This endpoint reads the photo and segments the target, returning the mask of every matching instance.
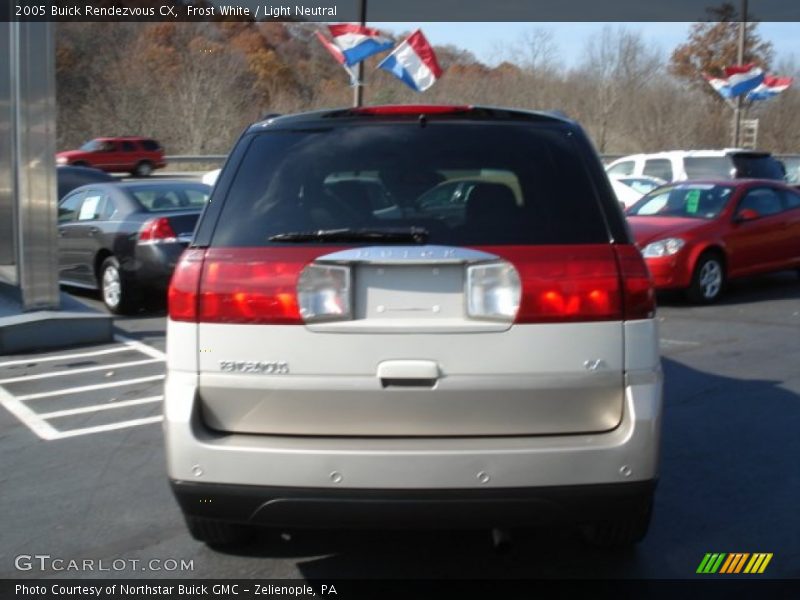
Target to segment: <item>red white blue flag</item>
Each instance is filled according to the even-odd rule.
[[[421,92],[430,88],[442,75],[442,70],[439,65],[434,51],[420,30],[413,33],[377,66],[377,67],[391,73],[416,91]]]
[[[745,100],[754,101],[766,100],[776,96],[790,87],[793,82],[793,78],[789,77],[782,77],[767,75],[759,86],[750,91],[747,95]]]
[[[764,71],[753,63],[743,65],[737,65],[725,68],[726,78],[717,78],[707,77],[709,84],[724,98],[729,99],[744,95],[758,87],[764,81]]]
[[[346,64],[346,59],[341,49],[325,37],[321,32],[317,31],[316,36],[325,48],[333,57],[345,70],[349,74],[351,85],[358,85],[358,76],[355,70]]]
[[[392,40],[382,35],[381,31],[358,24],[335,24],[327,26],[332,38],[332,44],[340,53],[342,65],[353,66],[371,56],[391,49],[394,44]],[[318,33],[322,42],[323,36]],[[326,40],[323,44],[331,44]]]

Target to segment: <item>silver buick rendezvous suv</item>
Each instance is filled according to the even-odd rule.
[[[193,536],[214,546],[241,541],[257,526],[276,528],[353,527],[514,527],[559,520],[580,529],[591,542],[606,545],[634,544],[646,534],[658,470],[662,388],[652,285],[594,149],[578,124],[553,114],[471,106],[376,106],[276,117],[249,127],[230,155],[170,286],[164,422],[169,480]]]

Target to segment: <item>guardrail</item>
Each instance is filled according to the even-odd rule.
[[[217,162],[221,163],[225,161],[228,155],[170,155],[164,156],[168,163],[213,163]]]

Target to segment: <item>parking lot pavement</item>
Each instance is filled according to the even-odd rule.
[[[40,438],[48,441],[93,434],[160,422],[165,356],[162,351],[117,334],[115,344],[20,357],[0,362],[0,404],[23,423]]]
[[[661,474],[652,526],[647,538],[634,551],[616,552],[587,548],[572,535],[556,530],[538,530],[518,537],[505,553],[494,552],[487,532],[293,532],[283,537],[264,533],[254,545],[215,552],[190,539],[166,482],[160,426],[156,422],[45,441],[14,414],[0,407],[1,513],[3,517],[3,542],[0,546],[0,577],[33,577],[67,575],[71,577],[254,577],[259,578],[404,577],[430,578],[583,577],[692,578],[706,552],[774,553],[763,578],[800,578],[800,541],[796,511],[800,490],[800,435],[800,281],[793,272],[735,284],[719,305],[695,307],[668,295],[658,299],[665,384],[665,404]],[[0,366],[1,387],[28,399],[20,402],[60,433],[159,416],[160,405],[157,401],[53,417],[55,413],[159,396],[158,379],[61,395],[30,396],[68,387],[85,387],[163,374],[161,361],[112,368],[107,365],[156,359],[158,355],[122,343],[62,352],[72,354],[117,349],[105,354],[40,362],[19,371]],[[190,560],[192,568],[170,572],[130,563],[121,571],[64,573],[16,570],[14,556],[39,553],[69,559]],[[164,313],[116,319],[119,334],[164,352]],[[55,377],[10,381],[8,379],[56,373]],[[95,368],[101,369],[66,375],[59,371]],[[4,357],[1,362],[29,358]]]

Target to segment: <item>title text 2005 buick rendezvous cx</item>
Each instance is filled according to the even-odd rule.
[[[224,167],[191,244],[176,269],[169,294],[168,367],[165,395],[165,427],[169,478],[193,536],[214,545],[242,540],[254,527],[510,527],[562,520],[579,528],[594,544],[633,544],[646,534],[657,473],[661,407],[661,379],[652,285],[595,152],[578,124],[552,114],[465,106],[378,106],[277,117],[251,126],[241,137]]]

